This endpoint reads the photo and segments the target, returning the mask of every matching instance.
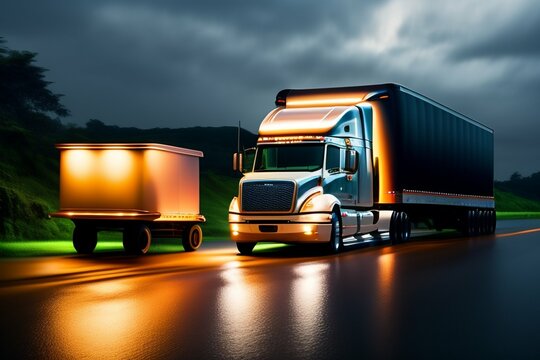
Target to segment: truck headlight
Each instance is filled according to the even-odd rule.
[[[228,219],[229,223],[240,222],[239,208],[238,203],[238,198],[234,197],[231,202],[229,208],[229,212]]]

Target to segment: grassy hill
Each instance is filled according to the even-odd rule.
[[[495,186],[502,191],[520,196],[520,197],[533,200],[540,202],[540,172],[538,172],[526,177],[521,176],[519,173],[515,173],[511,176],[509,180],[496,182]]]
[[[502,190],[495,186],[495,193],[496,205],[497,211],[504,212],[540,212],[540,201],[527,198],[517,195],[507,191]]]
[[[37,136],[38,132],[28,128],[20,124],[0,119],[0,239],[19,239],[54,238],[58,236],[66,235],[70,232],[69,223],[65,221],[48,221],[48,213],[58,207],[58,161],[55,149],[50,147],[52,130],[45,121],[42,130],[43,136]]]

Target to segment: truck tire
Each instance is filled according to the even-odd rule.
[[[489,210],[483,210],[481,211],[480,212],[480,222],[482,225],[480,231],[481,234],[488,234],[491,227],[490,222],[491,222]]]
[[[336,254],[341,251],[343,247],[342,236],[341,221],[339,211],[335,210],[332,213],[331,225],[332,223],[330,237],[328,246],[330,253]]]
[[[135,224],[137,225],[132,225],[124,229],[123,236],[123,245],[126,253],[130,254],[139,255],[146,254],[150,247],[152,238],[150,229],[147,225],[143,224]]]
[[[495,233],[496,227],[496,211],[494,210],[490,210],[489,213],[489,218],[490,216],[489,222],[490,226],[489,230],[489,234],[491,234]]]
[[[203,238],[202,230],[200,226],[196,224],[194,224],[185,229],[182,238],[182,244],[186,252],[190,252],[196,250],[201,246]]]
[[[470,224],[470,236],[477,236],[479,232],[479,220],[478,211],[476,210],[469,210]]]
[[[78,254],[91,254],[94,250],[96,246],[97,242],[97,230],[92,226],[88,225],[76,224],[73,233],[73,245]]]
[[[241,255],[250,255],[252,252],[254,248],[257,243],[237,242],[236,241],[237,248]]]
[[[391,244],[396,244],[404,242],[410,239],[411,228],[411,224],[407,213],[400,211],[393,211],[390,222],[390,238]]]
[[[463,220],[463,234],[466,236],[472,236],[474,229],[473,218],[473,214],[472,210],[467,210],[466,209],[464,217],[463,215],[464,222]]]

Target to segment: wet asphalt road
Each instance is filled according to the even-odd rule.
[[[405,245],[352,248],[337,256],[327,255],[311,248],[285,247],[256,251],[253,256],[238,256],[234,244],[227,242],[205,243],[199,252],[130,257],[115,253],[84,257],[73,256],[25,259],[0,259],[0,358],[101,359],[350,359],[370,358],[453,359],[540,359],[540,220],[500,221],[496,235],[461,239],[454,232],[417,237]]]

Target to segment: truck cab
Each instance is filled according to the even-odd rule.
[[[372,138],[373,130],[372,109],[368,103],[356,106],[284,107],[278,107],[263,120],[259,130],[259,136],[252,165],[245,173],[239,184],[239,194],[232,200],[229,210],[229,221],[232,240],[236,242],[240,253],[250,253],[258,241],[274,241],[286,243],[327,243],[330,251],[337,252],[343,247],[342,237],[377,231],[376,219],[380,218],[373,209],[373,175]]]

